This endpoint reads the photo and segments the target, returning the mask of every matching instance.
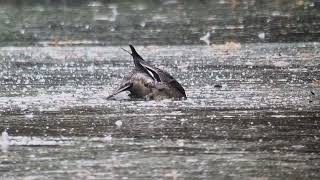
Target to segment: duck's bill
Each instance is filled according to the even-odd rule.
[[[124,91],[128,90],[132,87],[132,83],[124,83],[126,84],[122,85],[110,95],[105,99],[109,99],[118,94]]]

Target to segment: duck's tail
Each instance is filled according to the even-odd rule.
[[[131,55],[133,56],[134,60],[143,61],[145,61],[137,52],[133,46],[134,45],[129,44],[129,46],[132,52]]]
[[[133,46],[134,45],[129,44],[130,50],[131,48],[131,53],[128,51],[122,48],[122,49],[130,54],[133,58],[135,66],[137,69],[145,73],[154,80],[158,81],[159,82],[161,81],[159,76],[157,72],[155,71],[153,67],[148,64],[137,52]]]

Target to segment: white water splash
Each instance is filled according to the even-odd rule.
[[[7,132],[5,131],[3,131],[1,136],[0,143],[2,152],[7,152],[10,144],[9,136]]]
[[[112,12],[111,16],[103,14],[100,14],[96,15],[94,19],[97,20],[108,21],[115,22],[117,17],[119,14],[117,8],[118,10],[118,6],[114,4],[115,5],[109,5],[109,9],[111,9],[111,14]]]
[[[25,117],[25,118],[30,119],[32,119],[34,117],[33,113],[28,113],[30,114],[26,114]]]
[[[201,41],[203,41],[208,45],[210,45],[210,39],[211,33],[209,32],[207,32],[206,35],[205,35],[201,37],[200,38]]]
[[[104,5],[100,2],[98,1],[94,1],[92,2],[91,2],[87,5],[90,7],[100,7]]]
[[[121,120],[117,120],[115,123],[118,128],[120,128],[122,126],[123,122]]]
[[[104,138],[104,140],[110,142],[108,141],[112,141],[112,135],[110,133],[108,136],[107,134]]]
[[[258,35],[258,37],[262,40],[266,39],[265,38],[265,33],[264,32],[260,32]]]

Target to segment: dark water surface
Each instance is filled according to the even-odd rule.
[[[42,1],[0,0],[0,134],[0,179],[205,179],[320,179],[320,123],[320,0],[273,0],[264,2],[255,0],[179,1],[174,0],[160,1],[86,1],[48,0]],[[134,44],[145,59],[168,71],[185,87],[188,99],[183,101],[130,101],[124,92],[111,101],[105,99],[133,67],[132,59],[120,47],[127,48],[128,43]]]
[[[320,157],[320,124],[320,82],[319,43],[296,43],[291,44],[237,44],[205,46],[137,46],[137,50],[148,60],[173,74],[185,86],[188,99],[183,101],[130,101],[125,93],[118,96],[116,100],[106,100],[105,98],[133,66],[131,57],[119,47],[4,47],[0,49],[1,64],[0,77],[0,131],[7,129],[9,145],[6,153],[2,152],[0,156],[0,169],[2,178],[58,179],[106,179],[144,178],[165,179],[270,179],[316,179],[320,177],[319,169]],[[222,85],[221,89],[214,85]]]
[[[220,44],[232,40],[240,42],[291,42],[320,41],[320,0],[269,0],[265,1],[253,0],[166,0],[162,1],[156,0],[120,0],[97,1],[79,0],[75,1],[61,0],[0,0],[0,46],[15,45],[23,46],[30,45],[36,45],[40,46],[65,44],[90,45],[125,45],[129,42],[141,45],[177,45],[204,44],[199,38],[209,33],[211,42]]]

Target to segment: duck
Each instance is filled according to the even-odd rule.
[[[187,98],[185,91],[181,84],[167,72],[161,69],[156,67],[149,62],[144,60],[136,51],[133,45],[129,44],[131,52],[124,49],[123,50],[127,52],[132,56],[134,64],[134,69],[124,78],[120,84],[115,90],[106,98],[109,99],[124,91],[130,91],[129,97],[133,99],[156,100],[162,100],[166,99],[181,100]]]

